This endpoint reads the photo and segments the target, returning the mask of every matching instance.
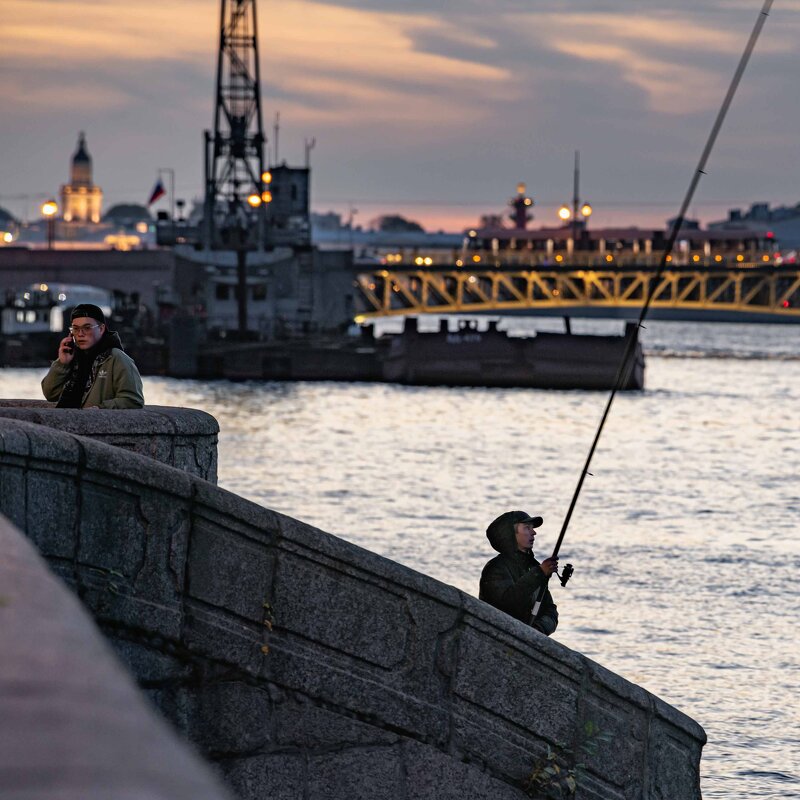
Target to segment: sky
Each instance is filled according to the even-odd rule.
[[[581,151],[580,197],[594,206],[593,225],[661,224],[677,211],[763,0],[381,0],[259,0],[258,9],[262,105],[271,154],[275,113],[280,112],[279,159],[302,167],[307,139],[317,141],[311,153],[312,211],[336,211],[364,226],[381,213],[401,213],[432,230],[460,230],[475,224],[481,214],[501,214],[520,180],[534,199],[534,226],[556,224],[556,209],[572,197],[574,151]],[[0,0],[3,23],[0,57],[0,205],[23,218],[36,219],[40,203],[65,183],[79,132],[84,130],[105,209],[118,202],[146,202],[160,168],[174,169],[177,197],[190,202],[202,194],[204,130],[212,127],[220,0]],[[800,0],[776,0],[689,213],[704,222],[724,217],[728,208],[759,202],[795,205],[800,199],[800,102]]]

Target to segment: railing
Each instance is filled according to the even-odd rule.
[[[465,270],[437,271],[418,270],[405,272],[382,270],[357,276],[356,282],[362,305],[359,319],[402,315],[518,311],[523,309],[567,311],[579,308],[640,308],[649,291],[653,291],[652,308],[702,312],[709,311],[756,313],[800,320],[800,270],[783,268],[757,268],[753,266],[728,270],[672,270],[664,273],[656,280],[656,273],[645,270],[599,270],[583,269],[536,271]]]

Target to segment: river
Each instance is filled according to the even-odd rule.
[[[573,562],[576,572],[567,588],[553,588],[562,620],[554,638],[651,691],[697,720],[709,734],[701,765],[703,798],[800,798],[800,437],[800,326],[725,325],[649,322],[643,336],[647,356],[646,391],[618,395],[562,548],[561,563]],[[517,389],[418,388],[376,384],[328,383],[205,382],[148,377],[144,379],[147,403],[189,406],[206,410],[220,420],[220,485],[254,501],[303,520],[475,595],[482,565],[494,554],[483,534],[487,524],[502,511],[517,507],[545,517],[534,549],[543,556],[553,547],[608,394]],[[2,397],[37,397],[42,370],[0,370]],[[530,328],[530,320],[508,320],[511,330]],[[604,326],[574,321],[576,333]]]

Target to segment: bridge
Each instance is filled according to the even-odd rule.
[[[786,323],[800,323],[800,270],[795,267],[764,266],[753,263],[725,269],[672,268],[657,277],[655,270],[643,268],[594,269],[573,267],[528,270],[455,268],[448,270],[376,270],[359,274],[356,279],[360,305],[357,321],[392,316],[411,316],[427,314],[521,314],[549,316],[636,318],[649,291],[653,292],[650,317],[657,319]]]

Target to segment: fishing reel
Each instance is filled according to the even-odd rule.
[[[571,577],[574,571],[573,564],[568,563],[563,566],[561,574],[556,571],[556,575],[559,577],[562,587],[565,587],[567,583]]]

